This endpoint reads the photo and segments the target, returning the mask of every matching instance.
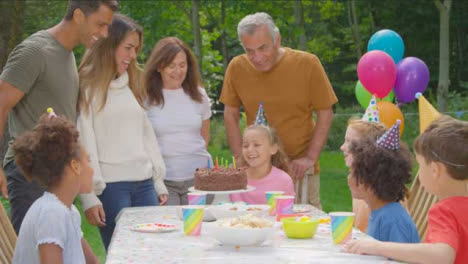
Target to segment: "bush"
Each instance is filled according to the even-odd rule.
[[[335,116],[332,123],[324,150],[335,151],[339,151],[340,147],[343,143],[346,131],[348,119],[354,116],[361,117],[364,113],[364,109],[357,104],[353,106],[344,108],[337,105],[335,109]],[[402,106],[400,108],[404,116],[404,131],[401,139],[408,144],[412,148],[413,141],[419,134],[419,123],[418,102],[414,101],[410,103]],[[229,149],[222,115],[212,116],[211,127],[211,140],[210,149],[220,155],[230,155],[229,151],[225,153],[221,151]],[[448,109],[447,114],[456,118],[468,121],[468,98],[458,93],[453,92],[449,94],[448,103]],[[241,118],[241,131],[245,126],[245,117]],[[431,100],[432,96],[428,96],[428,100],[436,107],[435,100]]]

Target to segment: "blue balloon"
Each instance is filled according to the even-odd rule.
[[[390,55],[396,64],[403,58],[404,52],[405,47],[402,39],[399,34],[392,30],[385,29],[377,32],[373,34],[368,43],[368,51],[376,50],[380,50],[385,52]]]

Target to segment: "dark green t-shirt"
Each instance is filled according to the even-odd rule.
[[[26,39],[14,49],[11,53],[0,77],[0,79],[10,84],[23,92],[24,96],[13,108],[10,112],[8,118],[9,132],[12,139],[9,143],[9,147],[4,160],[4,164],[10,162],[14,157],[11,146],[14,139],[26,131],[32,130],[37,123],[41,115],[45,113],[48,107],[52,107],[57,115],[64,115],[75,123],[76,117],[76,109],[78,97],[79,81],[75,59],[73,52],[66,49],[47,31],[39,31]]]

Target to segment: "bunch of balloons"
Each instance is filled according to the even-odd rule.
[[[427,66],[422,60],[415,57],[409,57],[403,58],[405,46],[402,39],[399,34],[394,31],[388,29],[384,29],[373,34],[368,43],[368,52],[363,55],[360,59],[357,68],[357,73],[359,80],[356,85],[355,95],[358,101],[364,109],[367,107],[373,94],[380,99],[377,103],[377,107],[381,116],[380,120],[390,128],[398,119],[403,120],[400,128],[402,133],[404,127],[403,116],[399,108],[392,103],[395,96],[399,103],[408,103],[414,100],[417,92],[423,93],[427,87],[429,80],[429,71]]]

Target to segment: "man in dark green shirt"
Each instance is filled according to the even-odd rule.
[[[58,115],[63,115],[75,122],[79,88],[79,81],[73,49],[80,44],[88,48],[101,38],[107,37],[108,27],[112,21],[113,13],[117,10],[118,4],[116,0],[69,0],[66,15],[60,23],[49,29],[38,32],[28,37],[12,51],[0,77],[0,138],[1,138],[8,118],[9,130],[12,139],[9,143],[9,147],[3,163],[4,172],[0,168],[0,190],[2,195],[9,198],[11,209],[11,219],[16,232],[18,233],[25,214],[33,202],[43,194],[44,189],[35,182],[28,182],[14,162],[14,154],[11,148],[12,143],[16,137],[25,132],[33,129],[41,115],[46,112],[47,107],[52,107]]]

